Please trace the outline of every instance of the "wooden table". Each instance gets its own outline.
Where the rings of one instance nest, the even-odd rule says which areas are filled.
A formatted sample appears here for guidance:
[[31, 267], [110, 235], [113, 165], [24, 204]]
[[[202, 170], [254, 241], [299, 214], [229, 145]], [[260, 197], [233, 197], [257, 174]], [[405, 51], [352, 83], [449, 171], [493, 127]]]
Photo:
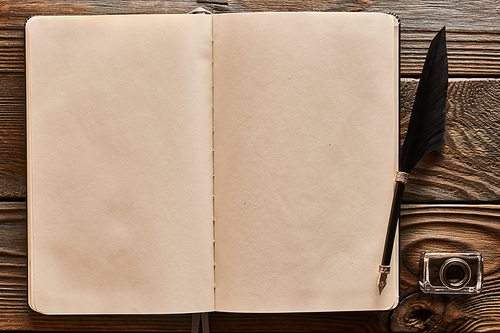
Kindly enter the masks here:
[[[210, 313], [211, 331], [392, 331], [405, 332], [428, 331], [477, 331], [500, 330], [500, 45], [500, 4], [495, 0], [446, 1], [430, 0], [290, 0], [197, 0], [104, 0], [100, 1], [80, 0], [0, 0], [0, 329], [23, 330], [150, 330], [189, 331], [191, 324], [191, 315], [119, 316], [45, 316], [34, 312], [27, 306], [26, 223], [25, 84], [24, 71], [24, 23], [30, 16], [48, 14], [185, 13], [201, 5], [214, 12], [271, 11], [375, 11], [398, 13], [402, 21], [401, 86], [401, 114], [403, 139], [426, 50], [432, 37], [445, 24], [447, 29], [450, 81], [448, 93], [447, 145], [426, 157], [413, 171], [407, 189], [401, 223], [401, 302], [395, 310], [386, 312], [287, 314], [242, 314]], [[485, 277], [483, 293], [472, 296], [439, 296], [422, 294], [418, 287], [418, 272], [419, 256], [421, 251], [475, 251], [483, 253]]]

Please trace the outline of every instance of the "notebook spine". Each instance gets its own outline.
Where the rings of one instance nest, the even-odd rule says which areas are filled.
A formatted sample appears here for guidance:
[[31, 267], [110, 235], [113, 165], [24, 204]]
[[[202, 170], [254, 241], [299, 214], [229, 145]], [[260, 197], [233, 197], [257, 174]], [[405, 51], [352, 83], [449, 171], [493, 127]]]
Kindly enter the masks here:
[[[215, 163], [214, 165], [215, 158], [215, 154], [214, 143], [215, 135], [214, 112], [214, 77], [213, 75], [214, 71], [213, 48], [213, 44], [214, 42], [212, 37], [212, 166], [213, 174], [212, 172], [213, 180], [213, 205], [212, 209], [213, 213], [213, 256], [214, 278], [214, 303], [215, 301], [215, 293], [216, 285], [215, 280], [216, 258], [216, 229], [215, 206], [215, 200], [216, 200], [214, 191], [215, 187]], [[201, 7], [198, 7], [188, 13], [189, 14], [206, 14], [211, 15], [213, 13]]]
[[215, 109], [214, 104], [215, 84], [215, 80], [214, 71], [215, 73], [214, 64], [214, 55], [213, 51], [214, 49], [213, 26], [213, 19], [212, 21], [212, 63], [211, 61], [212, 69], [212, 130], [212, 159], [213, 181], [213, 255], [214, 277], [214, 306], [215, 308], [216, 284], [216, 207], [215, 184], [216, 180], [215, 169]]

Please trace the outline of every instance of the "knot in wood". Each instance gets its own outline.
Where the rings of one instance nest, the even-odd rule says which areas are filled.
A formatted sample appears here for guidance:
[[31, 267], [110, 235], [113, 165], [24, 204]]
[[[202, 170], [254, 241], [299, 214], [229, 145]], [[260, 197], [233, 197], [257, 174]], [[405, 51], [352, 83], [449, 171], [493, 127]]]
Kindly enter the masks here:
[[446, 306], [444, 297], [440, 295], [419, 294], [413, 294], [404, 299], [394, 311], [390, 319], [390, 327], [392, 331], [399, 332], [414, 332], [431, 331], [438, 325], [444, 315]]

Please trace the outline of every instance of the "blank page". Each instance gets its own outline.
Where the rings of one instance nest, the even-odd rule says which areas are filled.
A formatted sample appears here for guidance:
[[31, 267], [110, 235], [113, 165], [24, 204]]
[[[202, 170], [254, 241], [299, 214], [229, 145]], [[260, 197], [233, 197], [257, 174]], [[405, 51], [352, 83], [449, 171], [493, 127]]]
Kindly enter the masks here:
[[334, 311], [387, 309], [396, 306], [398, 295], [397, 255], [393, 257], [393, 269], [383, 294], [378, 296], [377, 279], [392, 199], [398, 147], [398, 23], [391, 15], [363, 13], [251, 13], [232, 15], [218, 15], [214, 17], [215, 132], [216, 310], [250, 312]]
[[213, 310], [212, 147], [212, 24], [211, 17], [200, 15], [131, 15], [122, 16], [36, 17], [27, 23], [28, 218], [29, 238], [29, 303], [34, 310], [48, 314], [135, 313], [165, 313], [207, 311]]

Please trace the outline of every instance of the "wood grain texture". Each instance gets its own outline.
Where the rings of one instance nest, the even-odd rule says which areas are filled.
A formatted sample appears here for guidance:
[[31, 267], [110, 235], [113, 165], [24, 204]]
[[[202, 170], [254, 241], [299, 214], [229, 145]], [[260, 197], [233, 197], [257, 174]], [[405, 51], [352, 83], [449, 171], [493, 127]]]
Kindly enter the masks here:
[[86, 0], [75, 1], [53, 0], [0, 0], [0, 25], [4, 27], [12, 27], [21, 28], [27, 17], [35, 15], [62, 14], [113, 14], [136, 13], [185, 13], [199, 6], [204, 6], [216, 12], [273, 11], [358, 11], [393, 12], [398, 14], [401, 18], [405, 29], [427, 29], [438, 30], [444, 25], [453, 30], [472, 31], [499, 31], [497, 18], [500, 14], [500, 9], [497, 2], [493, 0], [470, 0], [466, 2], [458, 0], [439, 1], [435, 0], [370, 0], [335, 0], [331, 1], [315, 0], [202, 0], [195, 1], [183, 0], [104, 0], [100, 1]]
[[26, 196], [26, 166], [25, 123], [25, 89], [24, 84], [25, 80], [23, 74], [0, 74], [0, 197], [7, 198], [18, 198]]
[[[410, 180], [405, 192], [404, 200], [411, 201], [500, 201], [500, 195], [500, 132], [500, 80], [496, 79], [450, 80], [448, 91], [447, 120], [446, 129], [446, 145], [425, 157], [410, 174]], [[401, 145], [405, 137], [418, 80], [410, 79], [403, 79], [401, 86]]]
[[[491, 78], [500, 76], [500, 31], [471, 31], [455, 30], [447, 25], [446, 34], [450, 77], [487, 77]], [[401, 74], [404, 76], [418, 76], [420, 75], [430, 42], [440, 28], [445, 26], [444, 22], [436, 30], [426, 29], [416, 29], [406, 28], [402, 23], [401, 44]]]
[[[436, 332], [453, 331], [460, 332], [483, 331], [500, 331], [500, 309], [498, 300], [500, 299], [500, 223], [500, 205], [405, 205], [402, 211], [401, 226], [401, 286], [402, 300], [391, 316], [390, 329], [397, 332], [406, 332], [429, 331]], [[483, 293], [476, 295], [427, 295], [419, 292], [418, 282], [419, 268], [419, 256], [422, 251], [433, 252], [479, 252], [483, 254], [485, 275]]]
[[[500, 330], [500, 255], [500, 205], [404, 205], [402, 212], [401, 231], [401, 301], [399, 306], [391, 312], [316, 313], [306, 314], [248, 314], [210, 313], [210, 327], [212, 332], [277, 332], [281, 331], [298, 332], [383, 332], [389, 330], [399, 332], [431, 331], [436, 332], [451, 331], [465, 331]], [[189, 331], [191, 320], [190, 315], [120, 316], [45, 316], [34, 312], [27, 306], [26, 243], [25, 203], [0, 203], [0, 329], [39, 330], [53, 329], [64, 330], [88, 330], [99, 329], [116, 330]], [[422, 294], [418, 288], [419, 255], [423, 251], [471, 251], [483, 253], [485, 280], [483, 293], [472, 296], [439, 296]]]
[[[19, 75], [24, 73], [25, 60], [24, 55], [24, 29], [0, 29], [0, 75], [15, 73]], [[0, 21], [0, 28], [1, 26], [1, 19]]]

